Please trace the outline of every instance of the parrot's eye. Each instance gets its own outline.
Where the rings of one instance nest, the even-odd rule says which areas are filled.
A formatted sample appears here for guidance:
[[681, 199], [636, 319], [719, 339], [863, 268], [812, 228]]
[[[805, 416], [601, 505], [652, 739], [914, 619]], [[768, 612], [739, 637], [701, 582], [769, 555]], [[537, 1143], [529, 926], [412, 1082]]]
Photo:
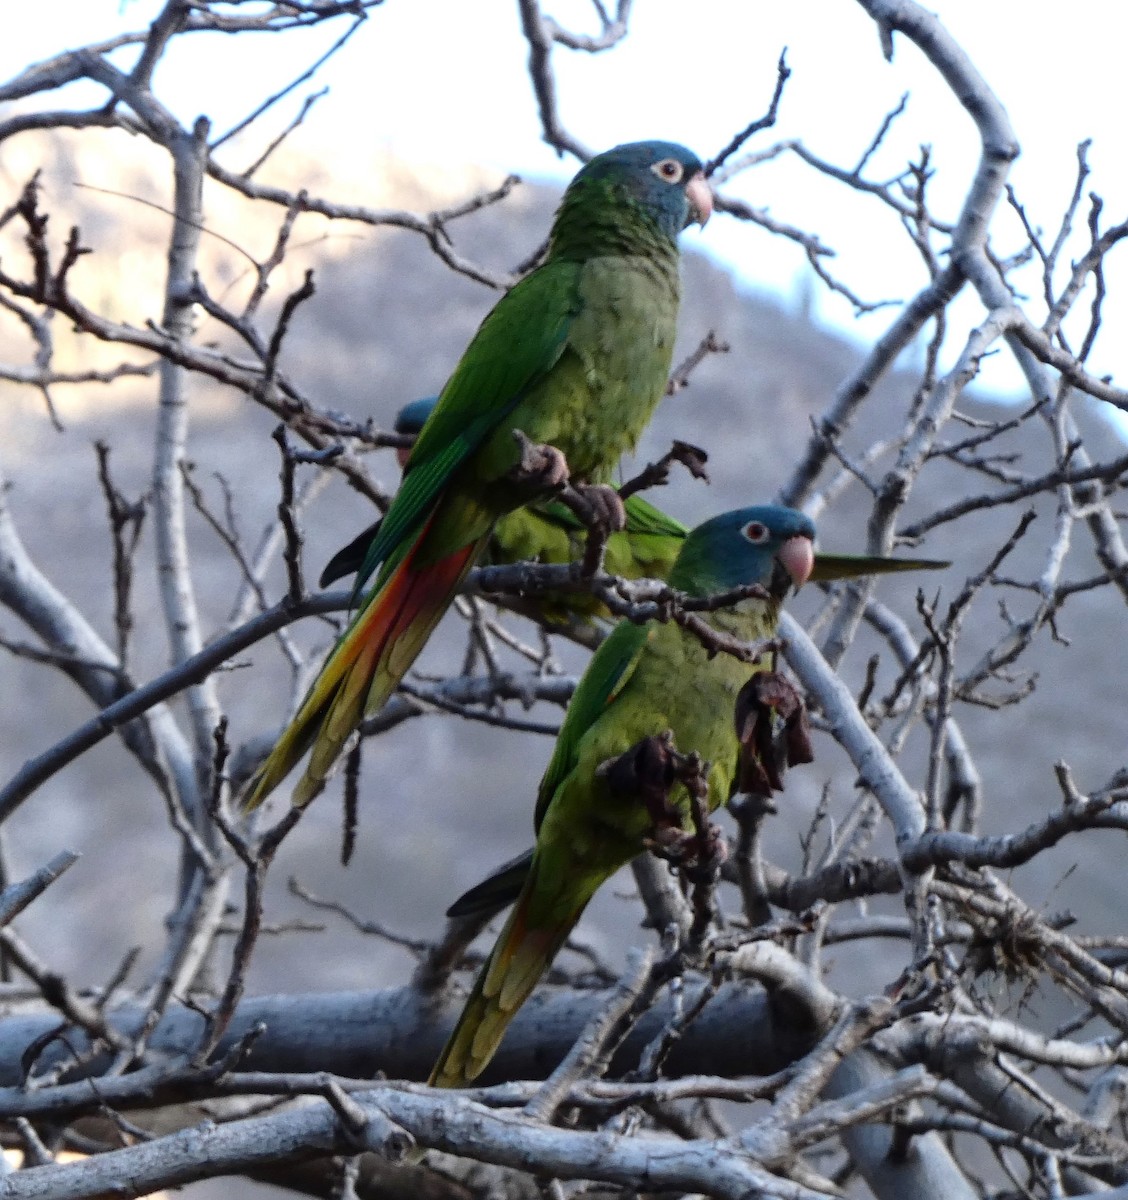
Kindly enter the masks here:
[[673, 184], [678, 183], [683, 179], [684, 169], [681, 163], [672, 158], [665, 158], [651, 165], [651, 170], [663, 181]]
[[751, 543], [759, 545], [764, 543], [770, 538], [770, 533], [766, 525], [757, 521], [753, 521], [744, 528], [744, 535]]

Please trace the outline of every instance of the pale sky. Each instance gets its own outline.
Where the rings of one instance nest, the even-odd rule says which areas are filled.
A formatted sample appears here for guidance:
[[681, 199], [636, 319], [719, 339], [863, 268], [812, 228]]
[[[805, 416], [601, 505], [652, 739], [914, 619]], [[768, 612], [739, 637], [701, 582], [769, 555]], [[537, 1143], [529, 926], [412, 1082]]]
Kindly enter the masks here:
[[[783, 47], [792, 71], [777, 127], [753, 140], [753, 149], [793, 136], [835, 163], [852, 166], [888, 110], [908, 91], [909, 107], [870, 168], [875, 175], [895, 175], [924, 143], [933, 148], [933, 209], [941, 217], [954, 217], [975, 163], [979, 145], [971, 120], [912, 45], [898, 37], [893, 65], [883, 62], [873, 24], [854, 0], [636, 0], [630, 36], [615, 51], [595, 56], [556, 51], [562, 118], [576, 136], [595, 148], [648, 136], [683, 141], [706, 158], [766, 107]], [[332, 93], [315, 107], [308, 131], [324, 141], [368, 142], [429, 163], [474, 164], [564, 180], [576, 169], [543, 145], [524, 64], [526, 53], [513, 0], [385, 0], [340, 55], [278, 108], [284, 122], [308, 92], [328, 83]], [[932, 6], [1006, 105], [1024, 151], [1010, 177], [1034, 224], [1053, 233], [1074, 183], [1077, 142], [1092, 138], [1087, 188], [1103, 195], [1106, 225], [1128, 217], [1128, 170], [1123, 149], [1125, 93], [1122, 59], [1128, 40], [1127, 0], [933, 0]], [[897, 224], [880, 206], [824, 182], [791, 159], [756, 168], [727, 189], [818, 236], [839, 253], [831, 268], [866, 299], [903, 298], [923, 283], [922, 267]], [[182, 39], [155, 78], [158, 92], [186, 122], [205, 110], [222, 130], [310, 64], [346, 27], [340, 21], [300, 34]], [[0, 49], [0, 78], [8, 79], [27, 63], [145, 23], [160, 6], [153, 0], [42, 0], [18, 7], [10, 2]], [[798, 249], [757, 229], [721, 217], [688, 239], [732, 267], [748, 285], [787, 296], [807, 269]], [[1110, 297], [1092, 368], [1124, 376], [1121, 328], [1128, 319], [1128, 275], [1114, 252], [1107, 271]], [[878, 337], [891, 319], [891, 309], [858, 320], [844, 299], [827, 295], [817, 305], [822, 320], [865, 342]], [[570, 27], [596, 31], [589, 0], [547, 0], [545, 10]], [[995, 250], [1011, 254], [1021, 242], [1016, 219], [1001, 212], [994, 225]], [[988, 369], [994, 386], [1017, 386], [1002, 354]], [[981, 316], [971, 301], [959, 307], [949, 360], [963, 343], [957, 322]], [[1021, 280], [1034, 297], [1041, 287], [1035, 273]]]

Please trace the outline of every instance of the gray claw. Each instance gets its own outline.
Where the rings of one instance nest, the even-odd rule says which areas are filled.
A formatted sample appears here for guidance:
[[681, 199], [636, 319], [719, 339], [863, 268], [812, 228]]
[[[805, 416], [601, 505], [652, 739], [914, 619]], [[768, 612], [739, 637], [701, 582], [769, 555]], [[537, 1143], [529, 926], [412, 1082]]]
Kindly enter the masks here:
[[534, 491], [556, 491], [565, 484], [569, 477], [569, 468], [564, 454], [554, 446], [534, 443], [520, 430], [513, 430], [513, 436], [519, 447], [520, 455], [519, 461], [510, 473], [511, 480]]
[[600, 524], [610, 533], [622, 531], [626, 525], [626, 513], [625, 506], [616, 489], [608, 485], [585, 485], [578, 489], [590, 505]]

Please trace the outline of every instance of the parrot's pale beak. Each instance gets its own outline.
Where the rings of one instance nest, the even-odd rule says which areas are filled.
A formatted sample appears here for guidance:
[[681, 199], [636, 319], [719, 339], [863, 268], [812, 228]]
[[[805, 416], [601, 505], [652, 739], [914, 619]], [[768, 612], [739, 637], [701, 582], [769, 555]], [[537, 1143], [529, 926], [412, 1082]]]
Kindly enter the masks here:
[[685, 190], [690, 206], [690, 215], [688, 223], [696, 223], [704, 228], [713, 211], [713, 197], [711, 189], [702, 171], [698, 171], [695, 175], [690, 178]]
[[804, 535], [796, 535], [786, 540], [779, 550], [778, 558], [792, 580], [797, 591], [809, 579], [814, 567], [814, 550], [812, 540]]

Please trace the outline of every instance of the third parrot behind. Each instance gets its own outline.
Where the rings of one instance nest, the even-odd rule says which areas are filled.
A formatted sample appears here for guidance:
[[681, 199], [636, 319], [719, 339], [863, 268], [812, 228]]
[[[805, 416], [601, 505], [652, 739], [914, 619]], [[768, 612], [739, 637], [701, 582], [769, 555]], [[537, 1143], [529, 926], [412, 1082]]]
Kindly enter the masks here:
[[[527, 560], [557, 564], [579, 561], [583, 553], [586, 530], [575, 514], [558, 500], [536, 500], [500, 518], [479, 561], [483, 565], [499, 565]], [[636, 494], [625, 499], [625, 528], [609, 536], [603, 566], [608, 573], [626, 578], [666, 578], [686, 536], [686, 527]], [[535, 607], [542, 618], [558, 623], [570, 617], [607, 616], [606, 609], [589, 593], [579, 592], [538, 597]], [[329, 561], [319, 580], [322, 587], [360, 570], [368, 547], [379, 529], [379, 521], [362, 532]], [[417, 435], [438, 401], [435, 396], [406, 404], [397, 415], [394, 426], [396, 433]], [[408, 451], [400, 448], [401, 466], [406, 464]]]

